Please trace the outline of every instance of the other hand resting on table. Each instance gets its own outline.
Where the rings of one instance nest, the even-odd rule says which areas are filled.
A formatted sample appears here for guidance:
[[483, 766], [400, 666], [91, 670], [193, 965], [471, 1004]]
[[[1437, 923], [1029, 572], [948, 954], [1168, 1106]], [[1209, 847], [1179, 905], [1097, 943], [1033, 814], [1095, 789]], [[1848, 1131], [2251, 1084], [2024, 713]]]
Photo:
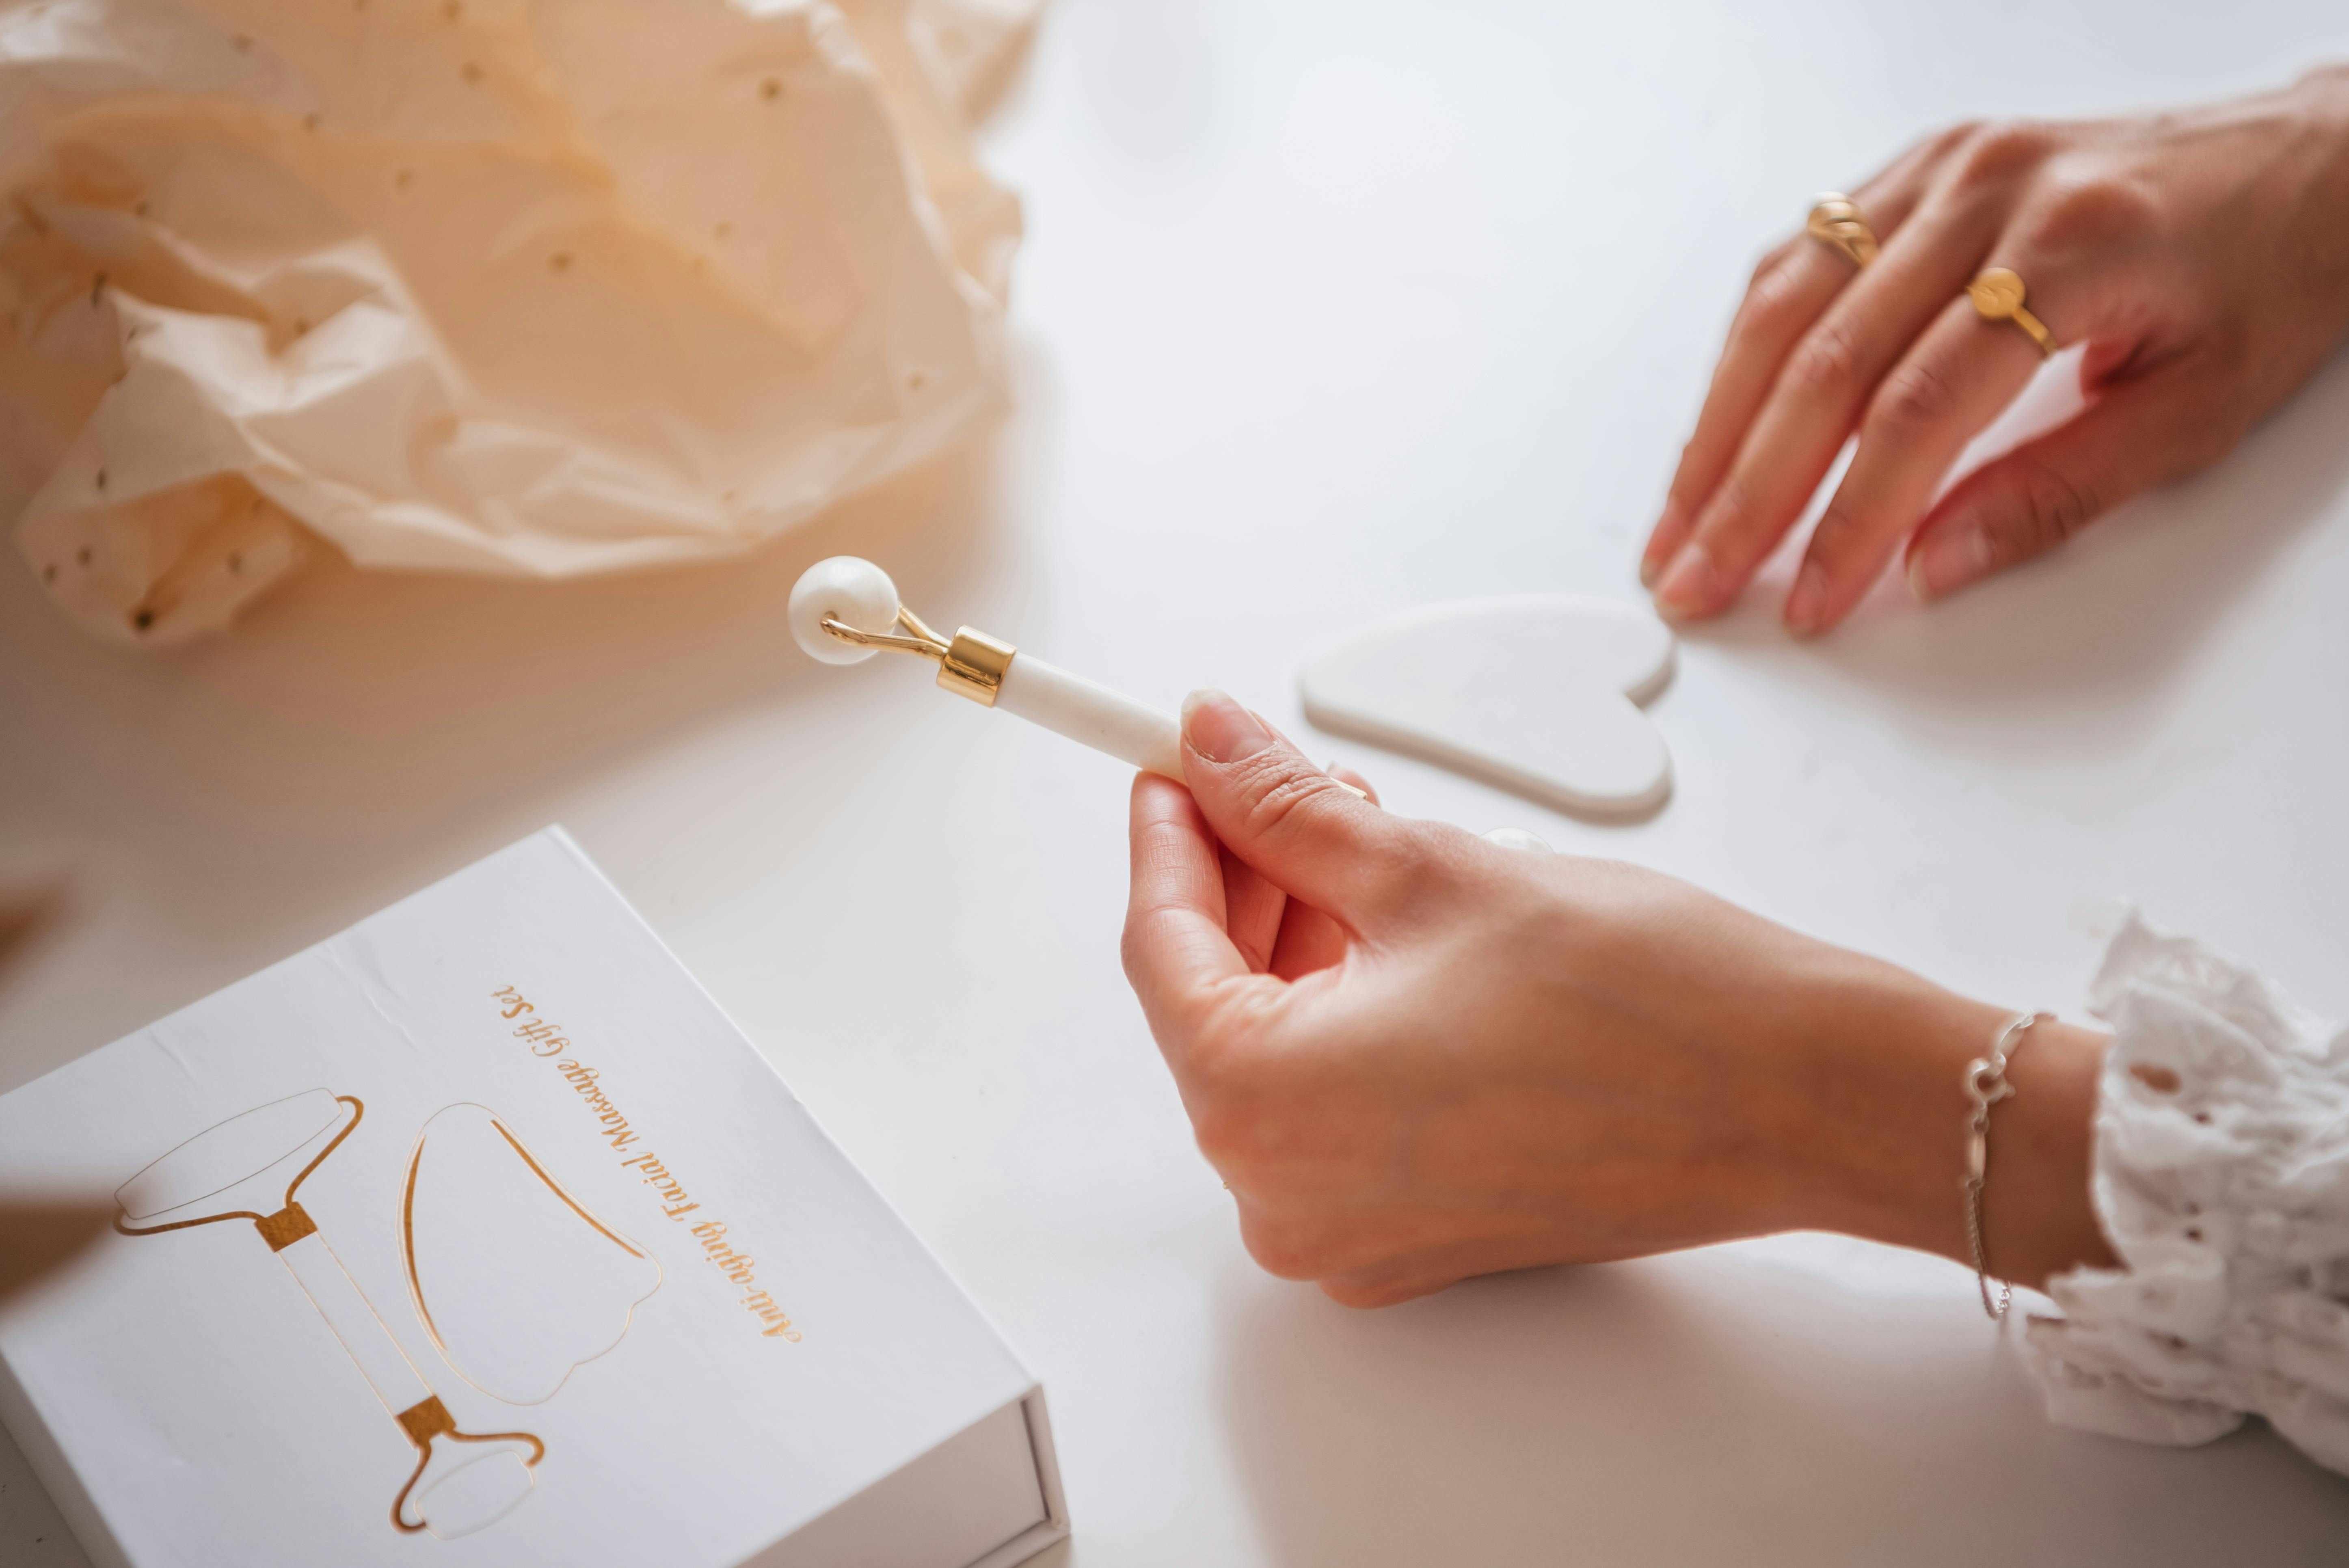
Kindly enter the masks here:
[[[1911, 588], [1933, 599], [2052, 549], [2121, 500], [2216, 462], [2258, 420], [2302, 384], [2349, 328], [2349, 67], [2316, 72], [2287, 90], [2211, 108], [2095, 121], [1960, 125], [1913, 148], [1853, 193], [1882, 250], [1864, 270], [1831, 246], [1800, 234], [1773, 250], [1754, 273], [1641, 563], [1661, 611], [1679, 620], [1704, 618], [1728, 608], [1805, 509], [1847, 438], [1857, 432], [1857, 454], [1817, 525], [1783, 611], [1788, 629], [1805, 636], [1831, 628], [1851, 610], [1905, 541]], [[1980, 316], [1963, 291], [1990, 267], [2010, 268], [2025, 282], [2027, 307], [2064, 346], [2085, 343], [2080, 381], [2093, 406], [2076, 419], [1980, 469], [1937, 501], [1934, 493], [1964, 448], [2030, 379], [2042, 351], [2016, 324]]]

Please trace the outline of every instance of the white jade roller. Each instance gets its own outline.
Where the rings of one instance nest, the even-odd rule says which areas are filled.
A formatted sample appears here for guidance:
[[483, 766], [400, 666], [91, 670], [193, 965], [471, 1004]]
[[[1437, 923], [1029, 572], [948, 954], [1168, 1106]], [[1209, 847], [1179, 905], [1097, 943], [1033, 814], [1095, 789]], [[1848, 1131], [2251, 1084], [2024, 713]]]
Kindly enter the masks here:
[[[855, 664], [887, 647], [937, 661], [937, 685], [985, 706], [1004, 710], [1140, 769], [1182, 781], [1179, 727], [1174, 718], [968, 626], [961, 627], [951, 640], [943, 638], [901, 603], [893, 582], [878, 566], [859, 557], [834, 556], [817, 562], [799, 578], [789, 599], [788, 619], [796, 642], [811, 657], [832, 665]], [[1551, 846], [1524, 830], [1497, 829], [1484, 836], [1503, 847], [1547, 853]]]
[[987, 707], [1001, 709], [1143, 769], [1182, 780], [1178, 725], [1174, 718], [968, 626], [944, 639], [902, 605], [893, 582], [878, 566], [859, 557], [835, 556], [817, 562], [800, 577], [789, 599], [788, 619], [796, 642], [809, 655], [824, 663], [845, 665], [861, 661], [885, 647], [938, 661], [937, 685]]

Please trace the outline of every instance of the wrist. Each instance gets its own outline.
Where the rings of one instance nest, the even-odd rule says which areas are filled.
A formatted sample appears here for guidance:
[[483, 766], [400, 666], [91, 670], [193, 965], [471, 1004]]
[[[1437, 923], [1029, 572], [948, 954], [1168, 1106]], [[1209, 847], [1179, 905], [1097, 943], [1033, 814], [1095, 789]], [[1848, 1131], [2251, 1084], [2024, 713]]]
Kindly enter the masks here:
[[[1941, 1254], [1972, 1267], [1966, 1234], [1963, 1183], [1971, 1103], [1962, 1088], [1968, 1066], [1984, 1056], [2014, 1011], [1965, 999], [1892, 967], [1847, 954], [1851, 962], [1822, 978], [1827, 988], [1807, 1010], [1820, 1055], [1814, 1133], [1805, 1140], [1811, 1214], [1804, 1223]], [[2096, 1079], [2107, 1038], [2093, 1031], [2050, 1021], [2033, 1026], [2013, 1051], [2008, 1078], [2015, 1092], [1991, 1110], [1982, 1223], [1992, 1275], [2035, 1287], [2071, 1266], [2113, 1261], [2095, 1218], [2090, 1189]]]
[[1982, 1223], [1990, 1274], [2040, 1289], [2051, 1276], [2080, 1265], [2113, 1266], [2116, 1261], [2095, 1215], [2093, 1195], [2094, 1123], [2103, 1060], [2111, 1037], [2098, 1031], [2053, 1021], [2034, 1026], [2032, 1039], [2008, 1072], [2015, 1095], [1992, 1109], [1987, 1180], [1982, 1200]]

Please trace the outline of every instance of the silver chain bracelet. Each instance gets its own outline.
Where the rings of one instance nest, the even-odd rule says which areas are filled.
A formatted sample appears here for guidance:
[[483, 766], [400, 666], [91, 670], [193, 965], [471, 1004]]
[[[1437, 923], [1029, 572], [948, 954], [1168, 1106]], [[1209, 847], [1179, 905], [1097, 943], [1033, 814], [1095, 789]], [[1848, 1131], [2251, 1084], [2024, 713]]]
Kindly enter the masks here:
[[2054, 1022], [2053, 1013], [2017, 1014], [2001, 1029], [1987, 1056], [1971, 1061], [1964, 1071], [1963, 1088], [1973, 1107], [1970, 1119], [1967, 1152], [1967, 1173], [1963, 1181], [1966, 1228], [1984, 1312], [1994, 1322], [2002, 1322], [2011, 1306], [2012, 1290], [2003, 1281], [1997, 1282], [1995, 1301], [1988, 1268], [1982, 1225], [1982, 1196], [1985, 1184], [1990, 1108], [2015, 1093], [2005, 1074], [2029, 1031], [2041, 1023]]

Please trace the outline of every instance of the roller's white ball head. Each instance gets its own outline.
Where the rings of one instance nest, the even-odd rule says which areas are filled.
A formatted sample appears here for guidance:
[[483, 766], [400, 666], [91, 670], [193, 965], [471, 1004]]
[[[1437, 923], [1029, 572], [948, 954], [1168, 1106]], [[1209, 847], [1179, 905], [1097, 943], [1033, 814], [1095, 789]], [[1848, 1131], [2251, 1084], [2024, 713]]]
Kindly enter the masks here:
[[1497, 828], [1483, 835], [1486, 841], [1506, 848], [1545, 854], [1555, 852], [1550, 845], [1537, 836], [1525, 830], [1513, 828]]
[[844, 555], [827, 558], [810, 567], [796, 583], [789, 599], [788, 622], [797, 644], [812, 658], [832, 665], [850, 665], [871, 657], [878, 649], [851, 644], [823, 630], [823, 621], [828, 615], [856, 630], [877, 634], [895, 632], [900, 602], [893, 582], [877, 565], [861, 558]]

